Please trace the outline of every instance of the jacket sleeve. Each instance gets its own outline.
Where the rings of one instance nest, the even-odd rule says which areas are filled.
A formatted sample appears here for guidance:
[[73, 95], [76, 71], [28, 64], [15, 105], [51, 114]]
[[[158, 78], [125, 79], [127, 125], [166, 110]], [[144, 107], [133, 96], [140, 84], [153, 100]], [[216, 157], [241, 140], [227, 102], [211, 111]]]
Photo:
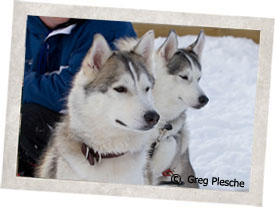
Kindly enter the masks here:
[[[22, 94], [22, 103], [35, 103], [58, 112], [65, 109], [66, 103], [66, 98], [70, 90], [73, 77], [79, 69], [82, 61], [91, 45], [93, 36], [96, 32], [93, 33], [87, 33], [79, 39], [79, 46], [73, 52], [69, 61], [68, 68], [58, 71], [47, 74], [40, 74], [36, 72], [25, 72], [24, 77], [24, 82]], [[112, 49], [114, 49], [113, 41], [118, 38], [127, 36], [132, 37], [137, 37], [131, 23], [121, 23], [123, 22], [117, 24], [112, 30], [102, 31], [103, 36], [105, 37], [109, 44]]]

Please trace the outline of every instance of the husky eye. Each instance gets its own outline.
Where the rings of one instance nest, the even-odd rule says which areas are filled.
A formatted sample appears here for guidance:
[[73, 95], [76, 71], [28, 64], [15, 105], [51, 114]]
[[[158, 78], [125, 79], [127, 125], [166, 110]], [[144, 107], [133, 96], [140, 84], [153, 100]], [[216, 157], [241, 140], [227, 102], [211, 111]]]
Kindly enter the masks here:
[[179, 77], [185, 80], [188, 80], [188, 76], [183, 76], [179, 75]]
[[124, 86], [120, 86], [113, 89], [119, 93], [126, 93], [127, 92], [127, 88], [123, 87]]
[[147, 87], [145, 90], [147, 93], [150, 89], [150, 87]]
[[197, 79], [199, 80], [197, 81], [200, 81], [201, 77]]

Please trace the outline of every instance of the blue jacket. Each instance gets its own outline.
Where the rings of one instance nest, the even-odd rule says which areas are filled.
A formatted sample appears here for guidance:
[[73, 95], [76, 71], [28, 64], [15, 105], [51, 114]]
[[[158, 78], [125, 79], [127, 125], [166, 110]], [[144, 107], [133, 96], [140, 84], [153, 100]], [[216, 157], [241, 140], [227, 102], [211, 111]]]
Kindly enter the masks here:
[[41, 21], [39, 17], [33, 16], [29, 16], [27, 22], [26, 46], [25, 61], [25, 66], [24, 81], [22, 95], [22, 103], [35, 103], [58, 112], [59, 112], [65, 108], [66, 98], [70, 89], [72, 79], [81, 66], [82, 61], [86, 54], [92, 43], [94, 34], [101, 33], [105, 38], [112, 49], [115, 49], [113, 43], [112, 43], [115, 39], [127, 36], [130, 37], [136, 37], [136, 34], [131, 24], [127, 22], [95, 20], [81, 20], [75, 24], [72, 24], [63, 28], [50, 31]]

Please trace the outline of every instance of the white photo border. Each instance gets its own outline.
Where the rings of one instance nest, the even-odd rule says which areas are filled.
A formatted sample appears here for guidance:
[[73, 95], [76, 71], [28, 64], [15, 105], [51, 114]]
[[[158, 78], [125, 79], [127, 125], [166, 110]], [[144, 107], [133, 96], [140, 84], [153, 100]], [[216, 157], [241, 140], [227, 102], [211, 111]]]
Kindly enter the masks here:
[[[274, 20], [265, 18], [240, 17], [211, 15], [192, 14], [175, 12], [140, 10], [96, 7], [41, 3], [37, 3], [14, 1], [14, 9], [12, 39], [9, 76], [8, 97], [5, 138], [2, 183], [3, 188], [35, 190], [54, 191], [77, 193], [85, 193], [124, 196], [149, 198], [222, 203], [253, 205], [261, 205], [262, 201], [264, 164], [267, 129], [270, 80], [273, 36]], [[260, 32], [259, 66], [257, 78], [256, 101], [255, 109], [254, 132], [252, 152], [251, 173], [249, 192], [243, 192], [223, 191], [156, 186], [127, 185], [106, 183], [60, 180], [19, 177], [16, 176], [17, 166], [17, 155], [20, 120], [21, 95], [24, 71], [25, 49], [26, 19], [28, 15], [64, 17], [76, 18], [126, 21], [142, 23], [177, 25], [199, 27], [211, 27], [232, 29], [255, 30], [261, 31]]]

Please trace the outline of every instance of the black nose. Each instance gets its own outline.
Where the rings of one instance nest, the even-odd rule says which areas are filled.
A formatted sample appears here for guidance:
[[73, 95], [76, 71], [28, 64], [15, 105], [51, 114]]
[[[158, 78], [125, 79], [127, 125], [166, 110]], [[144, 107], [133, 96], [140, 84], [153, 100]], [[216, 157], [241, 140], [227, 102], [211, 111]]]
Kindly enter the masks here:
[[203, 95], [202, 94], [199, 98], [199, 101], [200, 105], [204, 106], [205, 105], [207, 104], [209, 100], [207, 96]]
[[155, 111], [148, 111], [144, 116], [144, 118], [147, 124], [151, 127], [152, 127], [158, 123], [160, 117], [158, 113]]

